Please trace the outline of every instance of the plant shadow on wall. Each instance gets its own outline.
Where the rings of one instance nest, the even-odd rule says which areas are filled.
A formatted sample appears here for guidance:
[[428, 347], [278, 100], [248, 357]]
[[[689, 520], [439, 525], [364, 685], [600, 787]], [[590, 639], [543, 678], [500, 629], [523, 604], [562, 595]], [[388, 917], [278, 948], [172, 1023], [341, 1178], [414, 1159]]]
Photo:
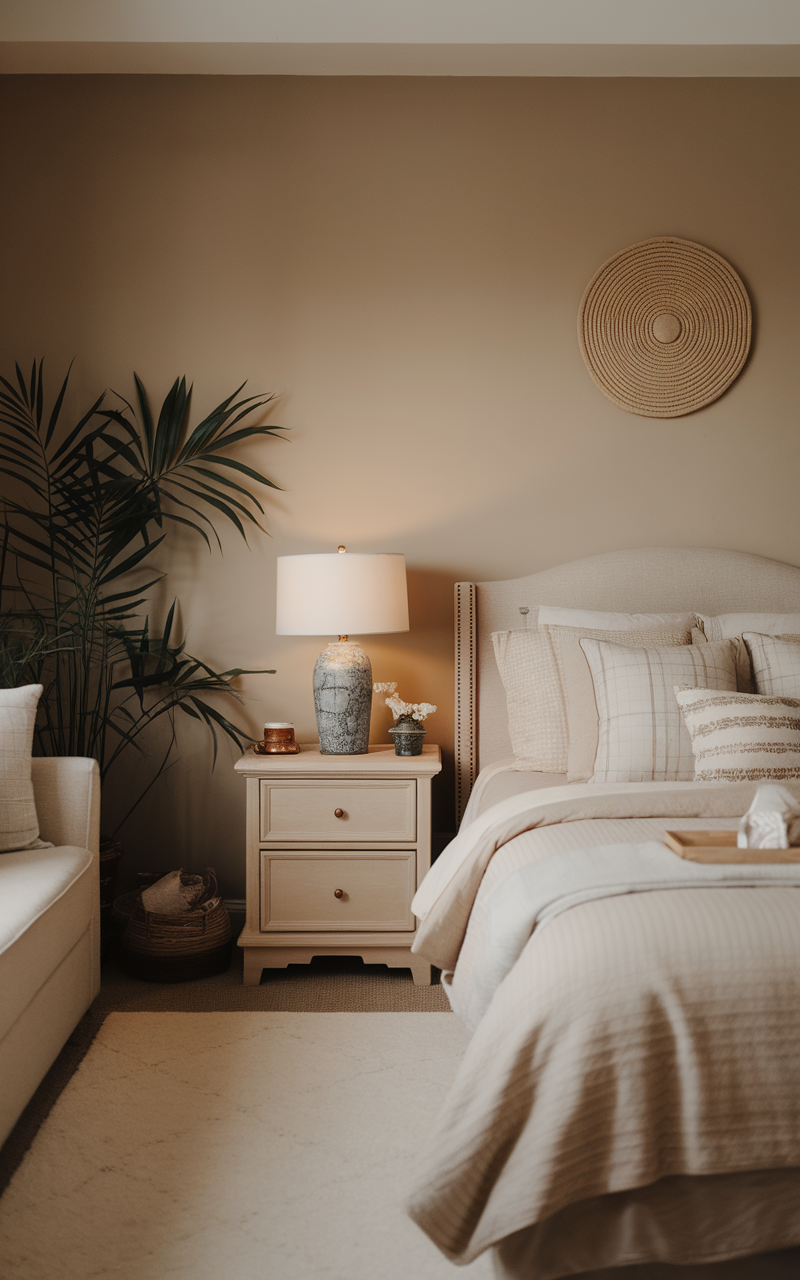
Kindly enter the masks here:
[[[207, 699], [216, 694], [242, 701], [234, 682], [249, 671], [235, 667], [219, 672], [188, 652], [176, 637], [176, 600], [160, 627], [153, 626], [147, 611], [147, 593], [166, 576], [151, 564], [172, 523], [189, 527], [211, 548], [223, 549], [216, 525], [228, 521], [246, 541], [247, 526], [265, 532], [259, 518], [265, 512], [251, 485], [277, 488], [265, 475], [231, 456], [237, 445], [255, 437], [278, 436], [283, 428], [244, 421], [271, 404], [272, 396], [241, 397], [242, 386], [190, 430], [189, 423], [191, 392], [184, 377], [175, 380], [155, 419], [142, 381], [135, 375], [136, 407], [117, 395], [118, 407], [107, 407], [105, 391], [73, 426], [61, 423], [69, 371], [47, 413], [41, 362], [34, 362], [28, 379], [17, 366], [15, 379], [0, 378], [0, 460], [3, 472], [3, 521], [0, 554], [0, 682], [4, 687], [37, 682], [44, 686], [34, 744], [38, 754], [91, 756], [98, 760], [103, 781], [132, 750], [148, 758], [148, 770], [136, 793], [125, 797], [124, 815], [109, 836], [113, 838], [169, 764], [176, 745], [176, 711], [204, 724], [210, 732], [216, 761], [218, 731], [243, 748], [253, 738]], [[166, 735], [153, 730], [156, 725], [168, 727]]]

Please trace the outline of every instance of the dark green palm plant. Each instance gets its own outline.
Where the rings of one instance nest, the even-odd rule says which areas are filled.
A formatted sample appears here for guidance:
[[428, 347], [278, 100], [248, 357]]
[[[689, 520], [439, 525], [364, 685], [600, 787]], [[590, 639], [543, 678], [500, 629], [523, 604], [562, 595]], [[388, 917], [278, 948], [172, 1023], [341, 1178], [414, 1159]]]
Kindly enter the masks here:
[[147, 753], [148, 730], [157, 721], [168, 720], [167, 747], [162, 746], [150, 781], [129, 807], [128, 815], [167, 765], [175, 743], [175, 711], [203, 722], [210, 731], [216, 756], [218, 730], [242, 747], [251, 737], [206, 699], [218, 693], [241, 700], [232, 682], [246, 671], [237, 667], [217, 673], [173, 640], [176, 604], [171, 607], [160, 635], [152, 635], [146, 608], [148, 591], [164, 576], [148, 563], [165, 538], [169, 522], [182, 524], [222, 548], [215, 523], [224, 518], [245, 538], [247, 525], [261, 529], [262, 506], [249, 485], [276, 487], [265, 475], [230, 454], [245, 441], [280, 434], [282, 428], [244, 421], [270, 404], [272, 396], [241, 397], [242, 386], [193, 428], [188, 425], [191, 394], [184, 377], [176, 380], [154, 419], [142, 381], [135, 375], [137, 409], [120, 396], [110, 405], [104, 392], [71, 428], [60, 423], [70, 376], [67, 372], [50, 410], [46, 413], [42, 362], [34, 362], [28, 379], [17, 365], [15, 379], [0, 378], [0, 455], [4, 505], [0, 573], [0, 679], [5, 685], [36, 681], [45, 685], [36, 737], [39, 753], [95, 756], [104, 778], [128, 748]]

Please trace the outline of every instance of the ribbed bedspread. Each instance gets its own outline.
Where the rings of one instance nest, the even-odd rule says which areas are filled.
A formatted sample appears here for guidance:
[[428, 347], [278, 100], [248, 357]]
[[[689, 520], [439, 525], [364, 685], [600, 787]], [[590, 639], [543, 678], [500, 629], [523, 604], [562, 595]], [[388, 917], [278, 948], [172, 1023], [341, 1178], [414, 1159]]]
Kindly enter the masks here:
[[[465, 1263], [495, 1242], [582, 1200], [653, 1183], [669, 1174], [705, 1175], [800, 1166], [800, 888], [766, 885], [756, 888], [680, 888], [602, 898], [573, 906], [532, 936], [496, 992], [476, 1031], [420, 1166], [410, 1207], [411, 1215], [449, 1257]], [[599, 791], [584, 785], [509, 801], [464, 831], [418, 896], [429, 928], [416, 949], [440, 959], [455, 950], [457, 984], [481, 966], [481, 907], [522, 867], [557, 851], [657, 840], [664, 826], [727, 828], [748, 807], [754, 788], [703, 784], [642, 784]]]

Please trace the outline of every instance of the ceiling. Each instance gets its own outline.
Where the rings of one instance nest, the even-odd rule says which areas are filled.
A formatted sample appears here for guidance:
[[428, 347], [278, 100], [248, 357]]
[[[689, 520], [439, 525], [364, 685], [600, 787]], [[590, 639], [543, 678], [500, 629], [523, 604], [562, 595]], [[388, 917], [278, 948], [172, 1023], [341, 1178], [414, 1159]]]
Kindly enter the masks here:
[[800, 2], [793, 0], [619, 0], [225, 0], [71, 0], [0, 0], [0, 73], [78, 73], [547, 76], [800, 76]]

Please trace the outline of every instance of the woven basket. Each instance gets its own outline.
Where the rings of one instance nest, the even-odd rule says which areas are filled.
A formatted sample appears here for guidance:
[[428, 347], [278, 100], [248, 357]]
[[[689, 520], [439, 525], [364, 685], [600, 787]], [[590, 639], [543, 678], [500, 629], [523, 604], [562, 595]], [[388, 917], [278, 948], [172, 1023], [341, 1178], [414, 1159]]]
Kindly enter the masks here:
[[124, 849], [118, 840], [103, 836], [100, 841], [99, 862], [100, 891], [101, 949], [103, 959], [107, 954], [114, 935], [112, 920], [113, 914], [113, 904], [119, 864]]
[[231, 964], [232, 934], [230, 917], [222, 899], [218, 896], [215, 874], [209, 869], [211, 895], [206, 902], [189, 912], [171, 915], [146, 911], [139, 893], [122, 937], [120, 951], [120, 966], [132, 976], [155, 982], [183, 982], [205, 977], [224, 971]]

